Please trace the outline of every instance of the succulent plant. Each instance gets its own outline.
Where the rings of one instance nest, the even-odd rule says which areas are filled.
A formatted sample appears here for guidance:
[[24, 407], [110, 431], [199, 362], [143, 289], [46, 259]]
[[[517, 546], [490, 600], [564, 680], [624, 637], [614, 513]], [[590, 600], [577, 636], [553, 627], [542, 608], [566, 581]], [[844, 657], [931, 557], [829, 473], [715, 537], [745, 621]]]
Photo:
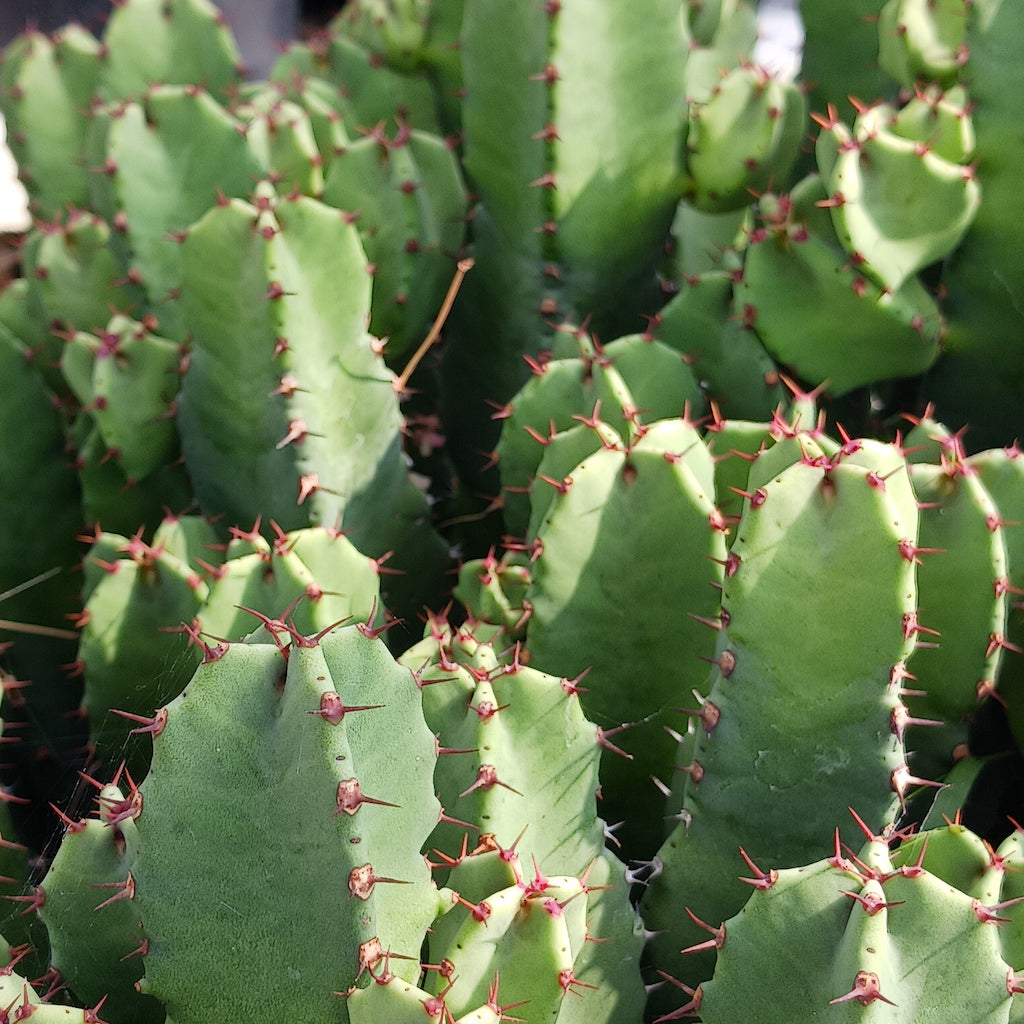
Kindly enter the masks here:
[[803, 83], [784, 80], [756, 63], [757, 7], [745, 0], [353, 1], [324, 31], [284, 51], [266, 81], [245, 81], [232, 35], [207, 0], [119, 0], [100, 39], [79, 27], [20, 36], [2, 55], [0, 104], [36, 220], [21, 246], [21, 275], [0, 293], [0, 674], [5, 762], [0, 771], [7, 966], [0, 971], [0, 1018], [209, 1024], [229, 1015], [248, 1020], [635, 1023], [645, 1020], [1018, 1019], [1022, 964], [1017, 900], [1024, 784], [1024, 575], [1018, 183], [1019, 19], [1008, 0], [804, 0]]

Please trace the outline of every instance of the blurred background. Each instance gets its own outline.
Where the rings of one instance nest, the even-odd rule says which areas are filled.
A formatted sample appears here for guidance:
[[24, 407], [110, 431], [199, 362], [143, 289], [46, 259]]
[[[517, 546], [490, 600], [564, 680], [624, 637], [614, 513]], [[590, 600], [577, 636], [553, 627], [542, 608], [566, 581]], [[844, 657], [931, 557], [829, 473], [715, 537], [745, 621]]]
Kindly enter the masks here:
[[[215, 0], [235, 35], [251, 78], [265, 78], [282, 47], [292, 40], [305, 37], [325, 25], [344, 5], [345, 0]], [[82, 24], [97, 36], [101, 35], [111, 0], [0, 0], [0, 50], [28, 26], [49, 33], [72, 21]], [[754, 59], [778, 75], [793, 77], [798, 67], [802, 32], [797, 11], [798, 0], [761, 0], [759, 15], [762, 37]], [[0, 234], [23, 232], [29, 225], [25, 194], [16, 178], [16, 167], [4, 141], [4, 125], [0, 117]]]
[[[233, 30], [252, 78], [265, 78], [281, 45], [328, 22], [344, 6], [344, 0], [215, 0]], [[111, 6], [110, 0], [1, 0], [0, 5], [0, 47], [6, 46], [13, 37], [30, 25], [44, 32], [52, 31], [75, 20], [97, 35], [101, 34], [106, 16]]]

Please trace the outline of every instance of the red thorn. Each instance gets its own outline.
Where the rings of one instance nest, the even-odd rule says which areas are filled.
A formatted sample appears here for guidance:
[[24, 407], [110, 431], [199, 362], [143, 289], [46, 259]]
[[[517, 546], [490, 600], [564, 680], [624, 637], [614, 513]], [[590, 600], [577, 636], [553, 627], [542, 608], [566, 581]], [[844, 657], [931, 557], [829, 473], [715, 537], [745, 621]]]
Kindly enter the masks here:
[[84, 1024], [105, 1024], [98, 1015], [101, 1008], [109, 996], [105, 995], [94, 1006], [83, 1010], [83, 1020]]
[[402, 884], [409, 884], [408, 882], [396, 879], [376, 876], [371, 864], [367, 863], [352, 869], [349, 874], [348, 885], [350, 896], [365, 901], [369, 899], [375, 885], [379, 883]]
[[118, 709], [112, 708], [110, 712], [128, 720], [140, 723], [140, 727], [132, 730], [130, 735], [138, 735], [148, 733], [155, 737], [160, 735], [166, 726], [168, 714], [166, 708], [160, 708], [150, 717], [139, 715]]
[[681, 950], [682, 955], [711, 949], [720, 950], [724, 946], [726, 938], [726, 930], [724, 922], [716, 928], [709, 925], [694, 914], [689, 907], [684, 907], [685, 912], [695, 924], [711, 934], [712, 938], [696, 945]]
[[945, 549], [917, 547], [911, 540], [903, 538], [899, 541], [898, 545], [901, 556], [904, 560], [913, 564], [922, 564], [921, 560], [918, 556], [922, 554], [941, 553], [945, 553]]
[[356, 814], [362, 804], [372, 804], [395, 808], [400, 805], [364, 796], [361, 790], [360, 784], [356, 778], [350, 778], [339, 782], [337, 789], [335, 816], [342, 813], [352, 816]]
[[202, 663], [207, 664], [218, 660], [228, 651], [230, 641], [222, 640], [213, 648], [202, 639], [203, 635], [198, 624], [183, 624], [181, 629], [189, 636], [191, 643], [201, 647], [204, 653]]
[[457, 892], [452, 891], [451, 898], [453, 904], [460, 904], [466, 907], [477, 922], [482, 923], [486, 926], [488, 918], [491, 916], [492, 910], [489, 904], [484, 901], [474, 904], [466, 900]]
[[856, 974], [852, 990], [844, 995], [829, 1001], [829, 1005], [855, 1000], [866, 1006], [876, 1000], [880, 1000], [891, 1005], [898, 1005], [881, 994], [877, 975], [864, 971], [860, 971]]
[[122, 899], [135, 899], [135, 879], [129, 871], [126, 878], [123, 882], [105, 883], [100, 883], [90, 886], [93, 888], [106, 888], [119, 890], [114, 895], [97, 905], [94, 909], [99, 910], [103, 909]]
[[30, 894], [22, 895], [5, 895], [4, 898], [12, 902], [20, 902], [26, 904], [25, 909], [21, 912], [19, 916], [24, 916], [36, 911], [45, 904], [46, 896], [45, 892], [42, 886], [34, 886]]
[[613, 736], [634, 726], [636, 723], [624, 723], [611, 729], [606, 730], [600, 727], [596, 728], [596, 737], [598, 746], [611, 751], [623, 757], [628, 760], [633, 760], [635, 756], [626, 752], [616, 745], [610, 742], [609, 737]]
[[[69, 830], [73, 832], [82, 832], [87, 826], [86, 820], [76, 820], [72, 819], [56, 805], [51, 802], [49, 805]], [[21, 849], [26, 849], [22, 846]]]
[[1016, 653], [1024, 653], [1021, 647], [1008, 641], [1006, 637], [1000, 633], [991, 633], [986, 650], [986, 658], [990, 657], [997, 649], [1004, 649]]
[[497, 706], [489, 701], [482, 701], [476, 706], [469, 704], [467, 709], [475, 712], [483, 722], [489, 721], [494, 715], [510, 706], [509, 704]]
[[898, 873], [903, 877], [908, 878], [916, 878], [925, 872], [924, 863], [928, 844], [930, 836], [925, 835], [922, 841], [917, 859], [913, 864], [900, 866]]
[[911, 716], [905, 704], [899, 703], [894, 708], [890, 716], [890, 722], [891, 730], [902, 743], [907, 726], [928, 727], [937, 727], [943, 725], [942, 721], [924, 719]]
[[138, 946], [120, 958], [120, 963], [139, 956], [144, 957], [148, 955], [150, 946], [150, 940], [139, 936], [135, 936], [140, 939]]
[[575, 990], [577, 988], [584, 988], [596, 990], [596, 986], [581, 981], [575, 977], [572, 968], [568, 968], [559, 972], [559, 983], [564, 994], [573, 994], [579, 996], [583, 994]]
[[[128, 792], [126, 796], [117, 800], [100, 797], [100, 815], [106, 826], [115, 826], [126, 820], [135, 820], [142, 814], [143, 801], [142, 794], [126, 770], [128, 781]], [[112, 785], [117, 786], [120, 774], [120, 770]]]
[[[421, 964], [421, 970], [425, 971], [430, 970], [436, 971], [439, 976], [449, 980], [455, 977], [455, 965], [449, 958], [443, 958], [439, 965]], [[413, 959], [407, 957], [402, 959]]]
[[1005, 908], [1024, 901], [1024, 896], [1012, 898], [991, 906], [983, 905], [979, 899], [972, 899], [972, 908], [979, 921], [984, 924], [989, 923], [1011, 923], [1011, 918], [999, 916], [997, 912]]
[[353, 712], [380, 709], [385, 705], [359, 706], [348, 706], [344, 705], [339, 694], [334, 691], [326, 691], [321, 696], [319, 709], [307, 712], [308, 714], [321, 716], [327, 722], [333, 726], [339, 725], [347, 713]]
[[890, 777], [891, 787], [900, 799], [901, 808], [905, 810], [905, 795], [910, 788], [918, 786], [931, 787], [941, 789], [946, 788], [946, 784], [941, 782], [923, 779], [912, 775], [908, 766], [904, 763], [892, 772]]
[[755, 874], [754, 878], [741, 877], [739, 880], [758, 889], [767, 890], [777, 882], [780, 873], [775, 869], [765, 872], [757, 866], [741, 846], [739, 852], [750, 869]]
[[580, 681], [588, 674], [592, 668], [588, 667], [575, 677], [571, 679], [562, 678], [560, 681], [561, 686], [568, 696], [578, 696], [580, 693], [587, 692], [587, 688], [579, 686]]
[[935, 636], [940, 636], [939, 631], [925, 627], [919, 624], [918, 617], [918, 613], [916, 612], [905, 613], [902, 617], [902, 627], [904, 639], [908, 640], [917, 633], [923, 633]]
[[478, 769], [477, 778], [471, 786], [461, 793], [461, 798], [478, 789], [490, 789], [496, 786], [500, 786], [520, 796], [523, 794], [499, 779], [494, 765], [488, 764], [481, 764]]
[[759, 486], [753, 493], [731, 486], [728, 488], [738, 495], [746, 499], [752, 508], [758, 508], [763, 505], [767, 497], [767, 491], [763, 488]]
[[848, 811], [869, 842], [885, 842], [884, 838], [873, 833], [861, 817], [852, 807], [848, 807]]
[[869, 917], [873, 916], [885, 908], [901, 905], [907, 901], [886, 901], [878, 894], [870, 890], [866, 893], [856, 893], [844, 890], [840, 890], [841, 894], [845, 895], [861, 903]]
[[[383, 625], [376, 627], [370, 627], [367, 623], [357, 622], [356, 625], [357, 630], [369, 639], [374, 640], [393, 628], [404, 622], [404, 619], [398, 618], [389, 618]], [[370, 619], [374, 618], [375, 610]]]
[[505, 1011], [527, 1004], [530, 1000], [523, 1000], [518, 1002], [502, 1005], [498, 1003], [498, 994], [500, 982], [500, 974], [496, 969], [493, 982], [489, 985], [487, 1007], [498, 1014], [499, 1021], [517, 1022], [525, 1024], [523, 1019], [506, 1015]]
[[656, 1018], [652, 1024], [663, 1024], [670, 1021], [680, 1020], [684, 1017], [692, 1017], [699, 1012], [702, 1002], [703, 992], [700, 986], [695, 989], [691, 988], [659, 969], [657, 973], [666, 981], [685, 992], [692, 999], [687, 1004], [669, 1013]]
[[702, 764], [695, 759], [689, 765], [681, 766], [677, 765], [673, 766], [674, 770], [687, 774], [690, 778], [694, 786], [699, 785], [705, 775], [705, 770]]
[[700, 709], [688, 709], [678, 708], [673, 710], [701, 719], [706, 735], [710, 735], [720, 720], [720, 710], [716, 704], [706, 699], [702, 699]]
[[717, 631], [723, 630], [725, 624], [722, 616], [711, 618], [700, 616], [693, 613], [688, 613], [690, 618]]

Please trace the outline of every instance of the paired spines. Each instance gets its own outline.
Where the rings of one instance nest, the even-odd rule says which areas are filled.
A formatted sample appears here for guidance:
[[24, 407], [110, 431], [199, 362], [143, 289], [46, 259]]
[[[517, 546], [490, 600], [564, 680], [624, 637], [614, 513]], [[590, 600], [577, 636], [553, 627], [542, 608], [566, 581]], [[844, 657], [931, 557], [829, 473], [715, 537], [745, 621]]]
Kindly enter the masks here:
[[[215, 1002], [246, 1007], [254, 1020], [296, 1011], [297, 1000], [312, 1020], [338, 1012], [332, 991], [347, 991], [360, 973], [360, 946], [376, 937], [384, 948], [413, 957], [397, 970], [412, 978], [423, 934], [439, 908], [439, 899], [419, 850], [439, 814], [432, 783], [434, 741], [422, 718], [412, 674], [396, 665], [381, 641], [355, 625], [308, 638], [273, 626], [274, 644], [263, 640], [231, 645], [201, 666], [184, 694], [167, 707], [167, 723], [154, 742], [153, 771], [140, 788], [143, 809], [138, 819], [138, 862], [134, 871], [135, 905], [150, 941], [144, 987], [165, 1001], [176, 1020], [206, 1020]], [[331, 693], [340, 698], [340, 715], [320, 713]], [[363, 798], [355, 804], [345, 798], [356, 778]], [[224, 959], [236, 961], [225, 988]]]
[[[917, 610], [913, 567], [901, 557], [899, 541], [916, 533], [916, 505], [895, 500], [892, 490], [871, 477], [874, 470], [838, 453], [834, 456], [808, 454], [782, 465], [746, 497], [726, 563], [710, 687], [691, 740], [681, 739], [686, 759], [676, 761], [682, 790], [678, 824], [660, 851], [643, 904], [648, 925], [666, 933], [653, 941], [658, 966], [693, 985], [711, 971], [707, 953], [688, 957], [685, 965], [669, 966], [666, 957], [702, 941], [698, 927], [668, 909], [688, 905], [701, 920], [716, 923], [740, 910], [747, 893], [727, 864], [738, 842], [758, 864], [800, 861], [814, 848], [822, 822], [838, 817], [850, 801], [871, 807], [871, 814], [885, 820], [898, 812], [906, 753], [891, 724], [900, 700], [893, 674], [913, 648], [913, 637], [904, 633], [903, 621]], [[752, 464], [750, 473], [776, 449], [771, 447]], [[823, 586], [829, 601], [814, 600]]]
[[301, 632], [315, 634], [334, 623], [351, 620], [378, 626], [381, 619], [379, 565], [362, 554], [339, 532], [313, 527], [287, 534], [278, 529], [272, 545], [255, 529], [248, 541], [237, 540], [225, 548], [210, 523], [198, 517], [168, 517], [147, 542], [140, 533], [130, 538], [104, 532], [93, 538], [84, 560], [85, 589], [77, 663], [84, 680], [83, 708], [90, 721], [92, 753], [110, 767], [120, 757], [140, 780], [148, 766], [148, 741], [138, 726], [183, 689], [202, 658], [203, 644], [238, 641], [266, 622], [273, 622], [283, 615]]
[[837, 1020], [917, 1020], [934, 1013], [990, 1022], [1008, 1021], [1015, 976], [1000, 954], [1000, 930], [994, 919], [1003, 912], [954, 887], [929, 870], [928, 861], [896, 847], [897, 837], [874, 836], [857, 852], [840, 846], [837, 833], [834, 855], [805, 866], [779, 869], [754, 888], [744, 908], [721, 925], [723, 937], [714, 978], [700, 986], [700, 1018], [710, 1024], [735, 1020], [741, 1012], [754, 1021], [815, 1021], [826, 1013]]

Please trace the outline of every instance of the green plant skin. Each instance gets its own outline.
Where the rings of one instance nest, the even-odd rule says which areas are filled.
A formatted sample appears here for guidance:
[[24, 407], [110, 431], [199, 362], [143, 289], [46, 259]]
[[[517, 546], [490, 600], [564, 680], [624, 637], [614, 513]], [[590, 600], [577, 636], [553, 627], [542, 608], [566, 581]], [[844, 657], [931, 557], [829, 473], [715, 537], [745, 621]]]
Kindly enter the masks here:
[[149, 764], [149, 740], [131, 735], [137, 723], [110, 713], [114, 709], [145, 717], [181, 692], [199, 663], [199, 651], [189, 651], [180, 624], [192, 622], [208, 596], [208, 588], [189, 565], [136, 539], [108, 535], [97, 539], [97, 548], [113, 544], [118, 554], [109, 562], [92, 553], [93, 564], [102, 563], [103, 571], [87, 597], [77, 656], [85, 679], [83, 706], [90, 719], [90, 738], [97, 757], [111, 773], [123, 759], [135, 779], [142, 779]]
[[87, 114], [100, 77], [103, 62], [99, 42], [82, 26], [69, 25], [50, 38], [37, 31], [23, 34], [4, 51], [0, 79], [0, 108], [6, 121], [8, 142], [20, 167], [34, 213], [46, 221], [57, 217], [65, 207], [83, 207], [88, 203], [90, 174], [79, 158], [89, 123]]
[[396, 366], [424, 336], [447, 291], [465, 237], [467, 198], [459, 167], [451, 148], [439, 136], [400, 127], [392, 139], [381, 131], [356, 140], [333, 157], [322, 193], [323, 201], [347, 212], [354, 218], [368, 260], [374, 272], [370, 333], [386, 342], [385, 355]]
[[[489, 0], [467, 6], [461, 40], [465, 89], [463, 121], [467, 181], [480, 201], [473, 220], [475, 269], [467, 279], [452, 318], [443, 371], [447, 382], [444, 417], [461, 470], [471, 480], [480, 470], [458, 454], [461, 448], [489, 448], [497, 436], [486, 401], [504, 404], [521, 386], [528, 375], [520, 356], [534, 356], [551, 343], [551, 324], [592, 320], [594, 329], [606, 339], [636, 331], [640, 314], [653, 313], [658, 302], [654, 272], [676, 207], [685, 123], [683, 117], [685, 44], [677, 4], [660, 0], [628, 5], [571, 1], [553, 5]], [[631, 58], [638, 51], [647, 55], [642, 67]]]
[[[637, 435], [643, 424], [681, 414], [686, 409], [702, 405], [701, 390], [689, 367], [670, 346], [640, 335], [621, 337], [602, 347], [582, 332], [573, 332], [564, 347], [572, 352], [535, 366], [532, 376], [502, 411], [502, 431], [496, 452], [504, 496], [503, 516], [507, 533], [530, 541], [535, 536], [550, 494], [538, 473], [558, 481], [587, 455], [606, 444], [612, 445]], [[593, 429], [589, 444], [579, 430], [555, 443], [553, 436], [599, 418], [604, 423], [604, 435]], [[554, 473], [554, 459], [564, 469]], [[544, 459], [550, 463], [541, 470]]]
[[[697, 737], [685, 782], [681, 820], [658, 854], [659, 864], [641, 904], [646, 925], [659, 933], [650, 947], [655, 964], [693, 986], [711, 974], [710, 954], [699, 952], [680, 961], [677, 954], [707, 937], [677, 909], [686, 906], [713, 927], [740, 909], [746, 894], [731, 864], [738, 844], [758, 863], [790, 863], [812, 854], [818, 835], [853, 802], [885, 820], [898, 806], [893, 786], [905, 754], [891, 723], [899, 702], [892, 680], [911, 649], [904, 617], [916, 611], [913, 563], [901, 556], [900, 539], [916, 534], [916, 505], [872, 484], [869, 469], [839, 455], [832, 460], [809, 458], [779, 470], [745, 505], [730, 552], [723, 599], [727, 625], [721, 629], [707, 702], [715, 713], [696, 721]], [[825, 584], [831, 596], [827, 605], [807, 601]], [[823, 684], [828, 698], [812, 697]]]
[[107, 23], [103, 39], [106, 49], [100, 93], [107, 101], [139, 96], [155, 84], [200, 83], [213, 94], [226, 98], [241, 82], [239, 50], [217, 7], [208, 0], [134, 0], [116, 7]]
[[[671, 779], [675, 743], [662, 727], [672, 718], [668, 710], [706, 685], [706, 672], [696, 654], [713, 655], [714, 638], [698, 620], [716, 615], [718, 603], [713, 584], [721, 581], [726, 552], [724, 534], [714, 515], [712, 469], [707, 451], [689, 421], [675, 420], [656, 424], [632, 447], [603, 448], [569, 473], [567, 486], [558, 490], [537, 533], [537, 554], [527, 598], [533, 610], [527, 629], [527, 644], [538, 665], [571, 679], [589, 667], [582, 704], [586, 715], [606, 732], [612, 745], [603, 755], [601, 813], [611, 824], [626, 821], [619, 836], [626, 857], [649, 857], [661, 842], [660, 797], [650, 778]], [[652, 597], [661, 614], [650, 616], [639, 612]], [[618, 736], [614, 731], [624, 723], [638, 723]]]
[[999, 928], [980, 915], [972, 898], [920, 866], [898, 870], [884, 840], [872, 839], [854, 859], [844, 856], [837, 843], [835, 856], [800, 868], [776, 869], [765, 866], [750, 899], [738, 914], [726, 921], [714, 979], [701, 986], [700, 1015], [705, 1024], [730, 1024], [741, 1019], [756, 1024], [772, 1024], [783, 1019], [799, 1024], [827, 1017], [844, 1022], [922, 1020], [933, 1014], [951, 1021], [1007, 1022], [1012, 998], [1007, 989], [1007, 966], [1000, 954]]
[[[134, 869], [134, 905], [148, 941], [143, 990], [166, 1002], [169, 1022], [206, 1024], [221, 1014], [243, 1014], [248, 1021], [346, 1020], [345, 1004], [331, 993], [347, 991], [359, 975], [359, 945], [376, 936], [384, 948], [413, 957], [393, 964], [402, 975], [415, 978], [420, 944], [441, 903], [418, 849], [437, 821], [439, 806], [433, 796], [434, 739], [424, 723], [412, 675], [394, 663], [381, 639], [350, 625], [306, 641], [274, 628], [273, 641], [233, 644], [210, 655], [181, 696], [167, 706], [166, 726], [154, 737], [153, 768], [141, 786]], [[344, 706], [381, 705], [372, 710], [348, 711], [334, 723], [320, 711], [324, 694], [338, 693]], [[338, 786], [353, 778], [361, 780], [352, 815], [338, 805]], [[360, 872], [371, 876], [368, 886], [359, 885]]]
[[137, 795], [110, 784], [99, 791], [97, 816], [69, 824], [59, 849], [41, 884], [45, 899], [38, 912], [50, 938], [51, 960], [80, 1002], [93, 1006], [103, 1000], [102, 1017], [112, 1024], [162, 1024], [165, 1014], [159, 1001], [139, 993], [134, 986], [144, 973], [141, 957], [131, 955], [139, 949], [137, 914], [130, 900], [107, 900], [107, 896], [116, 896], [127, 874], [134, 866], [128, 851], [137, 849], [134, 820], [120, 817], [129, 804], [125, 794]]
[[1014, 124], [1013, 98], [1024, 86], [1024, 70], [1014, 56], [1020, 52], [1022, 29], [1012, 3], [995, 0], [969, 5], [965, 43], [969, 61], [959, 75], [975, 113], [973, 117], [979, 155], [978, 174], [984, 197], [971, 229], [942, 276], [948, 291], [946, 310], [949, 321], [944, 357], [926, 380], [925, 395], [936, 403], [939, 418], [954, 425], [971, 422], [970, 444], [977, 450], [1004, 446], [1021, 433], [1020, 395], [1024, 380], [1024, 359], [1020, 345], [1024, 284], [1020, 262], [1006, 257], [1019, 249], [1017, 226], [1024, 212], [1024, 199], [1013, 178], [1020, 163], [1020, 139], [1006, 126]]

